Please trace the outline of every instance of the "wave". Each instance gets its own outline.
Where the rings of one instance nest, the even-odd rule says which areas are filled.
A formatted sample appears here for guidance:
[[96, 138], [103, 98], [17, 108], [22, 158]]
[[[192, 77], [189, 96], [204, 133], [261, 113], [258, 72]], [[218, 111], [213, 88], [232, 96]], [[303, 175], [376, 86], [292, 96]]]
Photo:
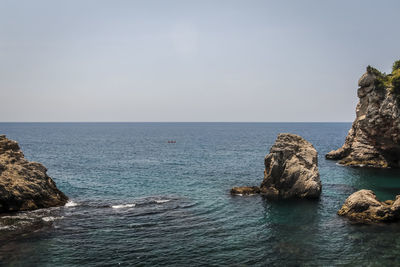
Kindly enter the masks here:
[[77, 203], [71, 200], [69, 201], [65, 204], [65, 207], [74, 207], [78, 205]]
[[129, 208], [134, 207], [137, 205], [134, 203], [130, 203], [132, 204], [126, 204], [116, 205], [110, 206], [114, 209]]
[[140, 199], [132, 203], [122, 204], [114, 205], [110, 206], [115, 209], [128, 208], [145, 206], [149, 205], [160, 204], [166, 203], [171, 201], [173, 199], [155, 199], [151, 197], [150, 198]]
[[0, 232], [2, 230], [6, 230], [15, 229], [15, 226], [11, 225], [7, 225], [3, 226], [0, 226]]
[[46, 222], [50, 222], [55, 221], [55, 220], [64, 218], [63, 216], [59, 217], [48, 216], [46, 217], [42, 217], [42, 220]]
[[159, 204], [165, 203], [171, 201], [170, 199], [162, 199], [160, 200], [155, 200], [156, 203]]

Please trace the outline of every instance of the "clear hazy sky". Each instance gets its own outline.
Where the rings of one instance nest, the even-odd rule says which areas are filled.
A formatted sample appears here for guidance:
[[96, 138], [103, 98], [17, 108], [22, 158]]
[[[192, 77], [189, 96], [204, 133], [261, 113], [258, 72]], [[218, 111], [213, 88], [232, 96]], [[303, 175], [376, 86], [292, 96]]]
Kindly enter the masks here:
[[399, 25], [400, 1], [321, 1], [254, 1], [250, 0], [236, 1], [154, 1], [48, 0], [8, 1], [0, 0], [0, 121], [352, 121], [355, 116], [357, 81], [369, 63], [382, 71], [389, 72], [393, 61], [400, 58], [400, 40]]

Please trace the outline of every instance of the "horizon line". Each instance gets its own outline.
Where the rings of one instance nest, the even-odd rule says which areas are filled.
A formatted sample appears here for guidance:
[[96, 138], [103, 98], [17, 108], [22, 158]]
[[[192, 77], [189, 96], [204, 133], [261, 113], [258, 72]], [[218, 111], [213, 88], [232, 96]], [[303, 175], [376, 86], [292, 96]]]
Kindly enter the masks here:
[[352, 123], [352, 121], [0, 121], [0, 123]]

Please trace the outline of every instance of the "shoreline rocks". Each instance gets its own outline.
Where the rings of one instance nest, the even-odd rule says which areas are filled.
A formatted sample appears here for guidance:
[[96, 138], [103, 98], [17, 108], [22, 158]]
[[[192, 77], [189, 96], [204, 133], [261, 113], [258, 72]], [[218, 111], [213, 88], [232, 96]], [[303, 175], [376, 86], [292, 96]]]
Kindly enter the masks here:
[[362, 75], [358, 82], [359, 87], [358, 92], [359, 101], [356, 108], [356, 117], [342, 147], [326, 154], [326, 159], [339, 160], [339, 164], [349, 166], [361, 166], [379, 168], [400, 167], [400, 112], [399, 97], [398, 93], [389, 82], [390, 78], [394, 75], [393, 73], [400, 70], [394, 69], [392, 74], [386, 75], [371, 67], [367, 67], [367, 72]]
[[35, 210], [35, 209], [66, 205], [68, 200], [67, 196], [59, 190], [53, 180], [47, 174], [47, 169], [41, 164], [37, 162], [30, 162], [24, 158], [24, 155], [17, 142], [9, 139], [4, 135], [0, 135], [0, 213], [18, 211]]
[[286, 133], [280, 133], [277, 138], [269, 153], [265, 158], [264, 162], [265, 168], [264, 175], [264, 179], [259, 187], [235, 187], [231, 189], [231, 194], [236, 195], [248, 195], [260, 193], [268, 198], [317, 198], [320, 196], [322, 187], [319, 174], [317, 152], [310, 142], [297, 135]]
[[338, 215], [346, 217], [355, 222], [360, 223], [392, 222], [400, 220], [400, 195], [397, 195], [395, 200], [379, 201], [373, 191], [364, 189], [358, 191], [354, 193], [348, 197], [340, 210], [338, 211]]

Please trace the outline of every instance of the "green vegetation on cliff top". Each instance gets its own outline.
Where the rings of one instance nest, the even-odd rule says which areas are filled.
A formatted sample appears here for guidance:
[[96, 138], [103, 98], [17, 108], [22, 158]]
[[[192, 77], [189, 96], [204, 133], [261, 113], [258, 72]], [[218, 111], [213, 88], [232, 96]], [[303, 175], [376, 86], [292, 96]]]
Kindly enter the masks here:
[[400, 60], [398, 60], [393, 63], [392, 70], [391, 74], [382, 73], [378, 70], [377, 69], [370, 66], [367, 67], [367, 72], [372, 74], [377, 78], [375, 81], [375, 87], [378, 89], [384, 89], [386, 88], [392, 92], [397, 95], [400, 95]]

